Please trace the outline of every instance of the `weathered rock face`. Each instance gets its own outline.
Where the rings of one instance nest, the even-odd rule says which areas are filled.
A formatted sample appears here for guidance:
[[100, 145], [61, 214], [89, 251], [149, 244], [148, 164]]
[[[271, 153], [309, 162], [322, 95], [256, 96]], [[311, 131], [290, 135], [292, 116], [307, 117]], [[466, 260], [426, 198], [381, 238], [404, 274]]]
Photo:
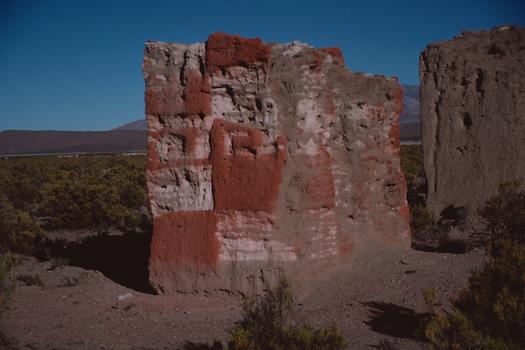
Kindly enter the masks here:
[[487, 199], [496, 194], [500, 183], [521, 180], [525, 185], [525, 29], [513, 27], [500, 27], [487, 32], [468, 32], [449, 41], [429, 45], [420, 56], [421, 108], [423, 139], [424, 167], [428, 182], [428, 194], [427, 203], [436, 220], [445, 219], [463, 222], [466, 230], [475, 230], [479, 223], [477, 210]]
[[146, 43], [144, 63], [146, 111], [149, 130], [148, 163], [148, 189], [154, 220], [154, 229], [149, 270], [151, 283], [161, 292], [207, 290], [227, 290], [245, 293], [257, 292], [284, 270], [295, 278], [309, 277], [345, 263], [355, 254], [387, 245], [410, 245], [410, 237], [405, 182], [399, 165], [399, 128], [397, 120], [402, 107], [402, 91], [397, 80], [352, 73], [346, 69], [339, 49], [314, 49], [304, 44], [266, 45], [258, 39], [248, 39], [218, 33], [210, 36], [205, 44], [182, 45], [151, 42]]

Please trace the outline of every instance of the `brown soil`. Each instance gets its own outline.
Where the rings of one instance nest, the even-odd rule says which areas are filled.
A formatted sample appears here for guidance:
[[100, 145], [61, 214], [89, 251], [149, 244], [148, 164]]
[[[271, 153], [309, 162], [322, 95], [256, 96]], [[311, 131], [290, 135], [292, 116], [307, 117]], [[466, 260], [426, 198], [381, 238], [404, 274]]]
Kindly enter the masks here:
[[[19, 281], [3, 316], [0, 326], [11, 343], [8, 349], [177, 349], [187, 342], [208, 342], [227, 339], [227, 331], [241, 315], [241, 297], [225, 293], [165, 296], [142, 293], [116, 283], [100, 272], [61, 264], [57, 261], [40, 262], [33, 258], [24, 258], [21, 264], [14, 269], [13, 276], [27, 275], [40, 277], [44, 285], [26, 285], [31, 283]], [[416, 325], [417, 313], [425, 311], [422, 295], [424, 289], [437, 287], [439, 301], [445, 306], [467, 282], [470, 272], [483, 266], [485, 259], [482, 251], [476, 250], [465, 254], [431, 253], [405, 249], [379, 251], [373, 256], [356, 257], [351, 268], [340, 269], [321, 281], [297, 289], [299, 306], [297, 318], [313, 325], [325, 326], [333, 322], [339, 327], [347, 339], [351, 349], [366, 349], [376, 347], [382, 339], [388, 339], [402, 349], [418, 349], [425, 346], [412, 338], [412, 331]]]

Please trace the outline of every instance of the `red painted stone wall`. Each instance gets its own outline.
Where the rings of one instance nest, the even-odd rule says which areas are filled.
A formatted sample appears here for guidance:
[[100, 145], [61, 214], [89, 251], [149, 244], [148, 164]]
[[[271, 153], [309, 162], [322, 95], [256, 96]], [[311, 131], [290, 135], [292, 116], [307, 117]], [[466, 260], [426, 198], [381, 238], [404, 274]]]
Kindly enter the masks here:
[[150, 264], [150, 281], [160, 292], [216, 290], [228, 290], [245, 293], [257, 292], [284, 271], [298, 280], [313, 278], [379, 247], [410, 244], [405, 182], [399, 168], [399, 128], [397, 120], [402, 107], [402, 91], [397, 80], [351, 73], [344, 66], [344, 59], [339, 48], [315, 49], [300, 43], [268, 45], [256, 40], [216, 32], [203, 44], [182, 45], [151, 42], [146, 43], [144, 60], [146, 116], [149, 130], [148, 159], [148, 191], [154, 219]]

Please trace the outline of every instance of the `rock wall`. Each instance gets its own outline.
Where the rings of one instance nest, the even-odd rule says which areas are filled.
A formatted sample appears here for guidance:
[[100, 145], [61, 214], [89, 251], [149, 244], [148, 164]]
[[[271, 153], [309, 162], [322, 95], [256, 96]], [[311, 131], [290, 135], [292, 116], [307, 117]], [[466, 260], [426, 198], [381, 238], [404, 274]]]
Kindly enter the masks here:
[[154, 221], [154, 228], [149, 269], [151, 282], [160, 292], [222, 290], [249, 293], [257, 292], [284, 271], [298, 280], [310, 278], [347, 263], [352, 256], [388, 245], [410, 246], [410, 234], [405, 180], [400, 170], [398, 117], [402, 108], [402, 90], [396, 79], [353, 73], [346, 69], [341, 51], [337, 48], [316, 49], [301, 43], [269, 45], [258, 40], [218, 33], [211, 35], [206, 43], [186, 45], [151, 42], [146, 43], [144, 61], [146, 113], [149, 131], [148, 154], [148, 190]]
[[423, 141], [424, 167], [428, 182], [428, 192], [427, 203], [436, 221], [444, 219], [463, 226], [466, 231], [477, 231], [481, 224], [476, 210], [488, 199], [496, 194], [500, 183], [519, 180], [525, 184], [525, 29], [507, 26], [484, 32], [467, 32], [449, 41], [429, 45], [420, 56], [421, 110]]

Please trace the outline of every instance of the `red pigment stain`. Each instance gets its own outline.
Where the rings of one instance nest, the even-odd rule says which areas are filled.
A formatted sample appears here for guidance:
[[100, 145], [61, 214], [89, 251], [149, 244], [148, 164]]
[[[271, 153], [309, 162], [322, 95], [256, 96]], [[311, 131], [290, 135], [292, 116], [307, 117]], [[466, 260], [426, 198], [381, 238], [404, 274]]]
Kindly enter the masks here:
[[408, 225], [410, 224], [411, 215], [410, 213], [410, 209], [408, 205], [404, 205], [404, 206], [399, 208], [398, 211], [404, 222]]
[[243, 38], [239, 36], [222, 33], [213, 33], [208, 38], [206, 45], [206, 52], [207, 58], [206, 62], [209, 72], [216, 72], [221, 68], [225, 68], [233, 66], [244, 66], [259, 62], [268, 62], [270, 55], [270, 46], [263, 43], [259, 38], [251, 39]]
[[402, 85], [398, 85], [394, 94], [394, 100], [396, 104], [396, 112], [398, 115], [402, 113], [403, 109], [403, 98], [404, 92], [401, 86]]
[[154, 171], [159, 169], [162, 167], [159, 155], [156, 146], [160, 139], [160, 135], [157, 131], [149, 130], [148, 133], [147, 154], [148, 166], [148, 170]]
[[180, 90], [174, 83], [166, 86], [157, 88], [151, 87], [146, 87], [145, 94], [146, 115], [167, 116], [174, 116], [184, 112], [184, 107], [182, 103]]
[[[249, 127], [220, 120], [215, 120], [210, 134], [212, 151], [212, 180], [215, 209], [259, 210], [271, 212], [278, 194], [281, 181], [282, 171], [286, 158], [284, 145], [286, 141], [280, 137], [274, 145], [276, 152], [268, 154], [260, 154], [260, 147], [265, 136], [259, 131]], [[232, 150], [228, 150], [227, 138], [231, 138]]]
[[331, 167], [331, 159], [330, 155], [324, 146], [321, 144], [321, 151], [319, 155], [313, 156], [300, 156], [300, 157], [304, 165], [310, 169], [310, 173], [306, 175], [305, 184], [305, 202], [308, 208], [330, 208], [335, 206], [335, 193], [334, 182]]
[[220, 246], [215, 234], [217, 227], [217, 216], [211, 211], [181, 211], [167, 214], [154, 218], [154, 228], [153, 237], [151, 245], [151, 254], [150, 261], [155, 261], [174, 266], [189, 266], [196, 267], [201, 271], [205, 271], [216, 266], [218, 261]]
[[395, 112], [397, 116], [393, 122], [391, 128], [389, 132], [389, 137], [391, 148], [395, 153], [399, 153], [400, 147], [400, 133], [399, 116], [403, 109], [403, 90], [400, 85], [395, 90], [393, 98], [396, 108]]
[[325, 112], [329, 117], [330, 115], [330, 119], [333, 120], [336, 113], [336, 106], [331, 95], [329, 96], [325, 96], [322, 100], [322, 105]]
[[395, 120], [392, 125], [389, 132], [388, 137], [390, 142], [390, 146], [393, 151], [397, 153], [399, 152], [400, 148], [400, 129], [399, 122]]
[[343, 55], [340, 49], [336, 47], [331, 48], [326, 48], [316, 49], [312, 52], [314, 57], [313, 69], [315, 66], [315, 70], [319, 71], [326, 56], [329, 55], [332, 57], [334, 63], [338, 65], [344, 66], [344, 60]]
[[344, 57], [342, 51], [337, 47], [332, 47], [328, 48], [322, 48], [317, 50], [319, 51], [330, 55], [336, 64], [343, 66], [344, 66], [345, 62], [344, 61]]
[[349, 238], [347, 236], [343, 236], [340, 240], [338, 246], [338, 248], [340, 255], [345, 256], [349, 256], [351, 255], [353, 251], [353, 247], [351, 243]]
[[306, 186], [307, 190], [307, 195], [308, 201], [312, 203], [314, 208], [330, 208], [335, 206], [335, 196], [334, 179], [332, 175], [332, 162], [330, 158], [330, 155], [327, 150], [323, 147], [320, 155], [312, 158], [307, 164], [313, 168], [311, 169], [316, 169], [315, 174], [309, 178]]
[[199, 115], [203, 116], [211, 114], [211, 85], [209, 75], [205, 73], [204, 77], [201, 77], [200, 73], [194, 72], [189, 72], [187, 75], [183, 98], [185, 103], [186, 114], [190, 116], [195, 115]]

